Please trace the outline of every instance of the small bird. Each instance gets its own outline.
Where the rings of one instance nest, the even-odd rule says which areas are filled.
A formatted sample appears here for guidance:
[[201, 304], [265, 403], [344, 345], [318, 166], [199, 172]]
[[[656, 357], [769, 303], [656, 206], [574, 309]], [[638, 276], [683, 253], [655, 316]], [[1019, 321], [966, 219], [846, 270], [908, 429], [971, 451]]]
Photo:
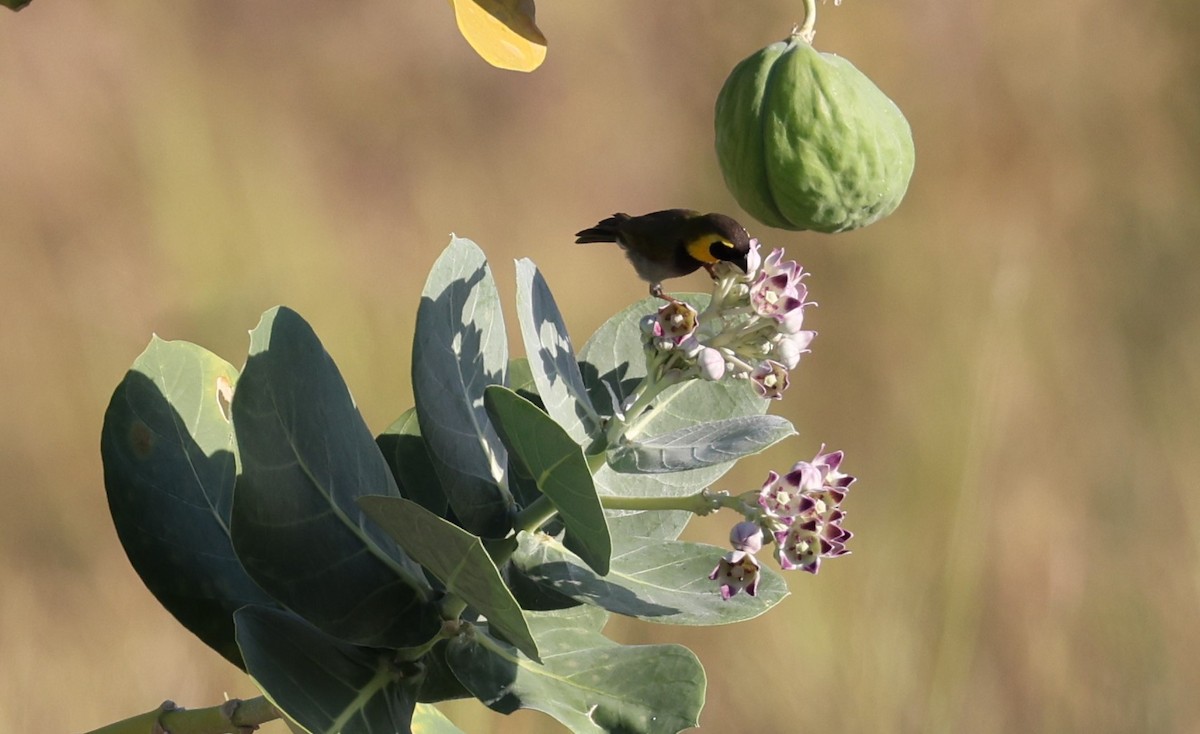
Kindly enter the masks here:
[[713, 276], [713, 266], [719, 262], [731, 262], [746, 272], [750, 239], [745, 229], [732, 218], [718, 213], [705, 214], [687, 209], [670, 209], [637, 216], [618, 213], [576, 234], [576, 243], [612, 242], [621, 246], [640, 278], [650, 283], [650, 295], [670, 301], [675, 300], [663, 293], [661, 280], [689, 274], [703, 266]]

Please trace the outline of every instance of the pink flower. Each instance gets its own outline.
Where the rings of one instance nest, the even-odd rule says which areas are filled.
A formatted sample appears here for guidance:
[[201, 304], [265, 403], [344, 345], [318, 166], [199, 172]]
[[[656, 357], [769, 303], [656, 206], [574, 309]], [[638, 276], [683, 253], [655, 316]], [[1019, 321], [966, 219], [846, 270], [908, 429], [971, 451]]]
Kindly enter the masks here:
[[772, 360], [764, 360], [751, 372], [750, 379], [756, 390], [761, 397], [771, 399], [781, 399], [789, 384], [789, 377], [787, 369], [781, 364]]
[[800, 489], [800, 485], [791, 478], [791, 474], [782, 478], [777, 472], [770, 471], [760, 491], [757, 502], [769, 517], [775, 518], [786, 524], [790, 523], [794, 517], [800, 513], [805, 498]]
[[817, 455], [810, 461], [799, 461], [783, 477], [771, 470], [758, 495], [757, 504], [769, 520], [766, 526], [772, 528], [776, 559], [783, 570], [800, 569], [814, 574], [819, 571], [821, 560], [849, 554], [846, 544], [853, 535], [841, 526], [846, 514], [840, 506], [855, 478], [839, 471], [844, 456], [842, 451], [825, 452], [823, 444]]
[[654, 337], [671, 341], [675, 345], [681, 344], [695, 332], [698, 322], [698, 312], [690, 305], [681, 301], [673, 301], [667, 303], [658, 310], [652, 332]]
[[814, 574], [818, 572], [822, 558], [831, 558], [849, 554], [846, 543], [853, 535], [839, 524], [846, 514], [840, 511], [834, 511], [828, 518], [822, 519], [816, 516], [794, 523], [785, 530], [775, 534], [777, 546], [777, 560], [783, 570], [799, 569]]
[[760, 578], [760, 564], [753, 554], [743, 551], [735, 550], [725, 555], [710, 575], [710, 579], [718, 582], [722, 599], [727, 600], [744, 590], [749, 596], [755, 596]]

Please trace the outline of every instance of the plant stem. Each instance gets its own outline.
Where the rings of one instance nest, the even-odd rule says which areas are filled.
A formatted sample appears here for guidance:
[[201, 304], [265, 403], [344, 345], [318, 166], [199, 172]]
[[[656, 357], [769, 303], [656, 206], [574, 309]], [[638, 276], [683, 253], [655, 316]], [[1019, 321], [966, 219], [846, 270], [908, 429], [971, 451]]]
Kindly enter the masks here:
[[816, 0], [804, 0], [805, 14], [804, 24], [796, 31], [792, 35], [797, 35], [803, 39], [808, 43], [811, 44], [815, 36], [816, 8]]
[[[543, 495], [526, 507], [518, 512], [513, 522], [514, 530], [518, 532], [522, 530], [533, 533], [554, 516], [557, 510], [549, 498]], [[494, 558], [499, 566], [500, 561]]]
[[588, 465], [590, 473], [594, 476], [603, 468], [607, 460], [606, 450], [602, 450], [597, 453], [585, 454], [585, 459]]
[[629, 497], [606, 495], [600, 497], [602, 508], [610, 510], [649, 511], [663, 511], [678, 510], [687, 511], [697, 515], [706, 515], [720, 507], [721, 503], [718, 495], [703, 490], [695, 494], [681, 497]]
[[280, 718], [282, 714], [264, 697], [260, 696], [249, 700], [232, 699], [218, 706], [189, 710], [178, 708], [170, 701], [151, 711], [94, 730], [87, 734], [145, 734], [151, 731], [156, 724], [172, 734], [238, 734], [243, 731], [256, 728], [262, 724]]
[[679, 383], [679, 379], [672, 379], [669, 375], [676, 373], [669, 373], [647, 384], [632, 406], [628, 410], [624, 422], [614, 423], [608, 434], [608, 442], [610, 446], [615, 445], [622, 439], [633, 439], [639, 432], [652, 413], [648, 410], [656, 399], [667, 389]]
[[[440, 604], [439, 609], [440, 616], [445, 620], [455, 620], [459, 618], [467, 606], [467, 602], [457, 595], [452, 593], [447, 593]], [[434, 640], [438, 641], [439, 637]]]

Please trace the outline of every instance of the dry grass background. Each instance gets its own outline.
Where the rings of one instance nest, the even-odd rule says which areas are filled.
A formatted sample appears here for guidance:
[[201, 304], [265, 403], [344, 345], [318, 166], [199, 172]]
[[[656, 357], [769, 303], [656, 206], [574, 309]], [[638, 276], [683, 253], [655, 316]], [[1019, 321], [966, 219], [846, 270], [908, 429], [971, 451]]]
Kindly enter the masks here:
[[[859, 482], [849, 500], [854, 556], [790, 579], [794, 595], [770, 615], [736, 628], [682, 629], [623, 622], [609, 627], [623, 641], [680, 641], [695, 648], [710, 674], [704, 731], [807, 732], [1195, 731], [1200, 724], [1200, 271], [1200, 49], [1196, 3], [1045, 0], [1041, 3], [853, 0], [821, 10], [817, 46], [849, 57], [899, 103], [915, 129], [919, 164], [906, 202], [894, 216], [862, 232], [831, 237], [750, 228], [810, 268], [820, 336], [779, 411], [796, 422], [801, 438], [741, 464], [724, 485], [754, 487], [769, 468], [811, 455], [823, 440], [843, 449]], [[79, 732], [152, 707], [166, 697], [193, 707], [255, 692], [247, 679], [197, 642], [160, 608], [127, 565], [107, 514], [97, 445], [109, 393], [152, 333], [197, 342], [240, 364], [260, 311], [285, 302], [312, 321], [377, 431], [410, 405], [410, 338], [422, 279], [452, 231], [476, 239], [490, 255], [506, 299], [512, 299], [513, 257], [532, 256], [555, 289], [577, 342], [643, 291], [614, 249], [572, 247], [571, 233], [613, 211], [685, 206], [739, 213], [723, 185], [712, 152], [712, 102], [728, 70], [751, 51], [784, 35], [801, 12], [800, 3], [612, 0], [602, 3], [542, 1], [539, 19], [552, 44], [546, 66], [529, 77], [490, 69], [467, 50], [445, 2], [217, 3], [132, 0], [62, 3], [40, 0], [19, 14], [0, 13], [0, 368], [5, 384], [0, 432], [0, 730]], [[559, 732], [554, 722], [529, 711], [507, 718], [458, 703], [446, 709], [467, 732]], [[725, 519], [695, 523], [689, 535], [721, 543]]]

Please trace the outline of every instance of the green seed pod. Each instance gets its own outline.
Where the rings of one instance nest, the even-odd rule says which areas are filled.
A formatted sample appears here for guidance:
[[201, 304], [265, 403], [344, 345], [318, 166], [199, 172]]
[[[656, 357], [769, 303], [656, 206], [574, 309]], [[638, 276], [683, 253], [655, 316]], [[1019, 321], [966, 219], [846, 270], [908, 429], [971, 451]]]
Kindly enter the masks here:
[[739, 63], [730, 74], [717, 98], [715, 122], [717, 156], [728, 187], [742, 208], [766, 225], [791, 230], [812, 230], [831, 233], [861, 228], [888, 215], [898, 206], [907, 189], [914, 165], [914, 147], [910, 128], [899, 108], [850, 62], [836, 55], [817, 52], [810, 44], [795, 35], [788, 40], [767, 46]]

